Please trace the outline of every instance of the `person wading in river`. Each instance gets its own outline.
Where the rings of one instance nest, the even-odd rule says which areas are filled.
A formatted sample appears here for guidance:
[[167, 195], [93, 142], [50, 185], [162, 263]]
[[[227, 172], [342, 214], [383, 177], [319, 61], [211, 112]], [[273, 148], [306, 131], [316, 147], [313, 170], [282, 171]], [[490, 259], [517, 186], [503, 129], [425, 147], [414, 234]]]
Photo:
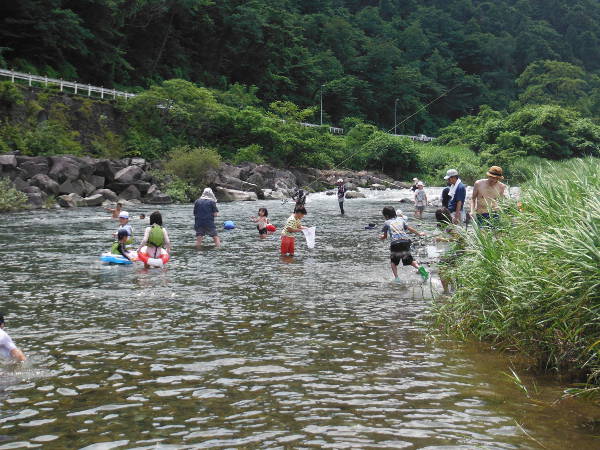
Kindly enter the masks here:
[[22, 351], [16, 346], [11, 338], [4, 330], [5, 324], [4, 315], [0, 312], [0, 354], [5, 358], [13, 358], [21, 362], [26, 360], [26, 358]]
[[507, 195], [506, 185], [499, 181], [504, 179], [502, 167], [497, 166], [491, 166], [488, 171], [486, 179], [477, 180], [474, 185], [471, 201], [471, 215], [475, 214], [476, 221], [479, 226], [492, 225], [499, 220], [498, 208], [499, 210], [498, 199]]
[[466, 198], [466, 187], [462, 182], [459, 177], [458, 171], [455, 169], [449, 169], [444, 179], [451, 184], [449, 194], [451, 198], [448, 205], [448, 208], [453, 217], [452, 222], [459, 225], [465, 220], [465, 214], [464, 205]]
[[337, 188], [338, 186], [337, 195], [338, 201], [341, 214], [341, 215], [345, 215], [344, 206], [344, 202], [346, 191], [345, 183], [344, 182], [341, 178], [337, 180]]
[[200, 198], [195, 201], [194, 209], [196, 240], [196, 249], [200, 249], [204, 235], [211, 236], [216, 247], [220, 247], [221, 243], [220, 239], [216, 230], [215, 221], [215, 217], [218, 215], [219, 211], [216, 205], [217, 200], [211, 188], [205, 188]]

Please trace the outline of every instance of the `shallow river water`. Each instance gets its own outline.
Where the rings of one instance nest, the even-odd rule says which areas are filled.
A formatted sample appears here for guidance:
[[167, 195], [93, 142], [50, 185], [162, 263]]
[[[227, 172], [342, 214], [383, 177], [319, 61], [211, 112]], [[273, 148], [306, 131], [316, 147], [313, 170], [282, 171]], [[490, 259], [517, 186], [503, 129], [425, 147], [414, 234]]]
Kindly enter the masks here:
[[[115, 224], [100, 208], [30, 212], [0, 216], [0, 308], [7, 317], [7, 331], [30, 358], [24, 367], [4, 362], [0, 367], [0, 449], [28, 447], [65, 448], [598, 448], [600, 411], [591, 404], [574, 400], [560, 400], [562, 388], [551, 380], [533, 379], [521, 373], [531, 399], [508, 376], [510, 360], [484, 349], [460, 344], [431, 330], [427, 314], [437, 282], [423, 284], [411, 268], [400, 270], [404, 283], [392, 284], [386, 244], [377, 240], [377, 231], [363, 230], [367, 222], [383, 223], [379, 212], [393, 194], [382, 193], [372, 198], [346, 201], [347, 217], [340, 217], [334, 197], [313, 195], [304, 224], [317, 226], [317, 248], [309, 251], [299, 237], [294, 261], [280, 259], [278, 234], [261, 241], [249, 218], [262, 205], [269, 207], [271, 221], [280, 227], [293, 205], [274, 201], [222, 204], [219, 220], [235, 220], [239, 226], [231, 232], [222, 232], [223, 248], [194, 249], [192, 205], [176, 205], [160, 208], [174, 245], [171, 261], [165, 270], [101, 265], [97, 256], [109, 247]], [[426, 262], [434, 255], [430, 241], [421, 242], [415, 253]], [[131, 222], [139, 239], [145, 224], [135, 217]], [[148, 205], [130, 208], [132, 215], [153, 211]], [[430, 211], [420, 229], [433, 230]]]

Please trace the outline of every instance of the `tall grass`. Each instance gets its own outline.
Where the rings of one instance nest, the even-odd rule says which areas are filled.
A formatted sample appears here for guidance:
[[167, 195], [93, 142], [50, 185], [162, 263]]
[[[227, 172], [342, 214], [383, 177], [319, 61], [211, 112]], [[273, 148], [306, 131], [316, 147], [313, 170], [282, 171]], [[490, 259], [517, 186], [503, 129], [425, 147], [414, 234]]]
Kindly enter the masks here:
[[464, 255], [451, 270], [451, 275], [458, 287], [456, 293], [446, 302], [433, 306], [437, 322], [451, 332], [462, 336], [492, 342], [496, 348], [517, 351], [533, 358], [542, 369], [586, 378], [590, 384], [600, 384], [600, 159], [589, 158], [560, 163], [547, 163], [536, 169], [530, 182], [523, 186], [521, 211], [511, 204], [506, 204], [497, 230], [478, 229], [465, 235], [466, 247]]

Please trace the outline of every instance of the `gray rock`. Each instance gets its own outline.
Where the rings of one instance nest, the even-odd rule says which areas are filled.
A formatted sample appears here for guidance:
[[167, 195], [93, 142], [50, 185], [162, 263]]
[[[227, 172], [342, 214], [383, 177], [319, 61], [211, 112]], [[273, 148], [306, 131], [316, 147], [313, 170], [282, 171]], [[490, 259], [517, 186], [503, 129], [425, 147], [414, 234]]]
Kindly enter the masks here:
[[59, 156], [57, 157], [50, 157], [51, 167], [48, 173], [50, 177], [60, 183], [62, 183], [68, 180], [77, 180], [80, 176], [80, 167], [79, 163], [69, 157]]
[[25, 189], [29, 187], [29, 184], [20, 177], [15, 177], [12, 181], [13, 184], [17, 190], [25, 192], [24, 191]]
[[25, 193], [27, 194], [31, 193], [32, 194], [42, 194], [42, 192], [40, 188], [36, 186], [28, 186], [21, 190]]
[[105, 200], [104, 196], [101, 194], [94, 194], [92, 195], [84, 198], [83, 201], [84, 201], [86, 206], [100, 206]]
[[143, 174], [143, 170], [138, 166], [129, 166], [120, 170], [115, 174], [114, 179], [116, 182], [121, 183], [130, 184], [135, 182], [140, 181]]
[[74, 193], [66, 195], [62, 195], [57, 198], [57, 203], [62, 207], [73, 207], [86, 206], [84, 199], [80, 196]]
[[0, 166], [8, 168], [13, 168], [13, 169], [17, 167], [17, 159], [15, 155], [12, 155], [9, 154], [5, 155], [0, 155]]
[[370, 189], [375, 190], [383, 191], [386, 190], [386, 186], [382, 184], [379, 184], [375, 183], [370, 185]]
[[353, 191], [347, 191], [346, 194], [345, 198], [347, 199], [366, 198], [365, 194], [361, 193], [363, 192]]
[[19, 167], [22, 171], [26, 179], [32, 178], [34, 176], [38, 174], [48, 174], [49, 170], [49, 161], [47, 157], [20, 157], [16, 159], [19, 163]]
[[80, 179], [76, 180], [68, 180], [63, 183], [59, 186], [59, 193], [64, 194], [75, 193], [81, 196], [88, 195], [96, 190], [95, 186], [92, 185]]
[[99, 194], [101, 195], [106, 199], [112, 202], [117, 202], [118, 198], [117, 194], [113, 191], [109, 189], [97, 189], [91, 194], [94, 195]]
[[415, 202], [411, 199], [407, 198], [402, 198], [400, 201], [400, 203], [406, 203], [408, 204], [413, 203]]
[[242, 201], [257, 201], [258, 199], [256, 192], [249, 192], [231, 189], [224, 188], [220, 186], [217, 186], [214, 191], [215, 195], [219, 201], [225, 202]]
[[264, 199], [267, 200], [282, 200], [287, 197], [285, 193], [281, 191], [277, 190], [268, 189], [264, 189], [263, 191]]
[[161, 191], [156, 188], [155, 184], [148, 190], [148, 194], [143, 200], [144, 203], [153, 204], [169, 204], [173, 202], [170, 196], [161, 192]]
[[96, 188], [103, 188], [105, 184], [105, 178], [97, 175], [87, 175], [84, 177], [82, 177], [85, 181], [92, 185]]
[[102, 159], [96, 161], [94, 165], [94, 170], [93, 174], [104, 178], [106, 183], [113, 182], [116, 173], [124, 167], [115, 162], [108, 160]]
[[60, 192], [59, 184], [47, 175], [43, 174], [38, 174], [31, 178], [29, 182], [32, 186], [36, 186], [40, 188], [40, 189], [48, 194], [53, 195], [58, 195]]
[[119, 197], [126, 200], [137, 200], [141, 199], [142, 196], [139, 190], [134, 185], [130, 185], [130, 186], [119, 194]]
[[326, 194], [327, 196], [331, 196], [336, 194], [336, 192], [331, 190], [329, 191], [327, 191]]
[[41, 192], [30, 192], [26, 193], [27, 199], [28, 197], [28, 202], [31, 208], [38, 209], [43, 207], [45, 203], [46, 195], [40, 191]]
[[146, 195], [151, 185], [149, 182], [145, 182], [141, 181], [140, 182], [134, 183], [131, 184], [136, 187], [140, 192], [143, 195], [141, 196]]
[[144, 158], [134, 157], [136, 158], [131, 158], [130, 165], [137, 166], [144, 168], [146, 165], [146, 161]]

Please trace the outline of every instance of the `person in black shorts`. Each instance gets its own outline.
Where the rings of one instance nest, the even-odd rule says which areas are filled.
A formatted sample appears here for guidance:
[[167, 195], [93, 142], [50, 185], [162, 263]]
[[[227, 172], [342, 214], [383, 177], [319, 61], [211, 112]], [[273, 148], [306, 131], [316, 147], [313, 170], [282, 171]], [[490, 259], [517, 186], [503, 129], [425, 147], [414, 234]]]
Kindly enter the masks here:
[[401, 260], [404, 267], [409, 265], [415, 268], [425, 281], [430, 276], [425, 267], [421, 266], [414, 259], [410, 252], [412, 242], [407, 233], [408, 232], [421, 236], [426, 235], [407, 225], [404, 219], [397, 216], [396, 210], [392, 207], [388, 206], [383, 208], [382, 212], [386, 220], [383, 227], [380, 239], [385, 240], [389, 236], [391, 240], [390, 249], [390, 255], [391, 267], [396, 282], [400, 281], [397, 268]]

